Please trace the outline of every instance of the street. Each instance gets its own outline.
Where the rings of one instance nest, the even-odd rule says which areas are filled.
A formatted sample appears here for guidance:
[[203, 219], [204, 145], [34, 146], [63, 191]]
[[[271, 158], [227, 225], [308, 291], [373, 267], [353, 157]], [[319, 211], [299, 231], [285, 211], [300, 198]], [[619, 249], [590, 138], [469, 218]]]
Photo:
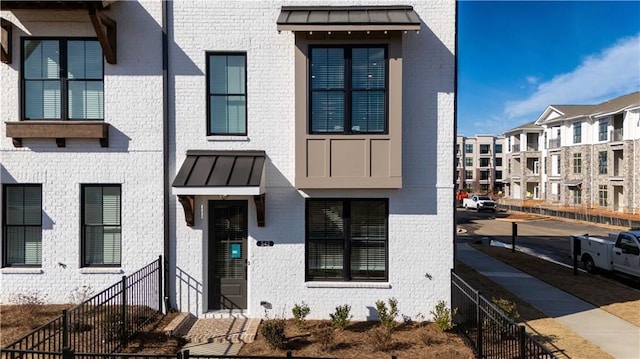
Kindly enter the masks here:
[[459, 208], [456, 213], [456, 222], [459, 227], [467, 231], [468, 235], [484, 237], [510, 245], [512, 240], [512, 232], [513, 222], [517, 225], [516, 247], [526, 252], [530, 252], [567, 265], [572, 265], [570, 235], [585, 234], [607, 237], [608, 233], [620, 231], [616, 228], [609, 228], [574, 222], [544, 218], [524, 221], [511, 221], [507, 219], [508, 213], [503, 212], [493, 213], [479, 212]]

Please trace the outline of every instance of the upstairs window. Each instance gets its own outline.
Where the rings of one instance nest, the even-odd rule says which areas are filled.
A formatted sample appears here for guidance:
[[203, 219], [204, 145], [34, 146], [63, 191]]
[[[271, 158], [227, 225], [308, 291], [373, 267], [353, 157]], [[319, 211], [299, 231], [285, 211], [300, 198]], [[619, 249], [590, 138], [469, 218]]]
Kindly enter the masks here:
[[598, 136], [599, 141], [607, 141], [608, 138], [607, 134], [608, 124], [608, 120], [604, 119], [600, 119], [602, 120], [599, 120], [599, 138]]
[[598, 153], [599, 174], [607, 174], [608, 172], [608, 156], [607, 151], [602, 151]]
[[82, 266], [119, 266], [121, 262], [121, 185], [82, 185], [82, 204], [81, 208], [82, 218]]
[[473, 154], [473, 144], [465, 144], [465, 153], [471, 154], [472, 152]]
[[495, 153], [498, 154], [502, 153], [503, 149], [503, 145], [501, 144], [495, 144]]
[[488, 158], [480, 158], [479, 161], [479, 166], [482, 167], [489, 167], [490, 165], [490, 159]]
[[22, 70], [21, 74], [23, 103], [22, 118], [26, 120], [102, 120], [104, 116], [103, 105], [104, 101], [103, 58], [102, 50], [98, 41], [93, 39], [40, 39], [28, 38], [22, 40]]
[[578, 144], [582, 142], [582, 137], [581, 139], [582, 133], [582, 122], [577, 122], [573, 124], [573, 142], [574, 144]]
[[207, 88], [208, 117], [207, 130], [207, 135], [247, 135], [247, 103], [246, 80], [246, 53], [208, 53], [207, 70], [208, 75]]
[[387, 53], [385, 45], [373, 47], [310, 47], [310, 124], [309, 129], [310, 133], [340, 133], [345, 134], [368, 133], [384, 133], [388, 132], [387, 115]]
[[473, 166], [473, 158], [471, 157], [465, 157], [465, 166], [467, 167], [469, 167]]
[[496, 157], [495, 160], [495, 166], [497, 167], [501, 167], [503, 162], [503, 159], [500, 157]]
[[465, 173], [465, 179], [473, 179], [473, 171], [469, 170], [466, 170]]
[[574, 153], [573, 156], [573, 172], [576, 174], [580, 174], [582, 169], [582, 158], [581, 153]]
[[490, 145], [488, 144], [480, 144], [479, 148], [480, 154], [489, 154], [490, 152]]
[[37, 267], [41, 266], [42, 258], [42, 185], [4, 185], [2, 216], [3, 230], [2, 238], [3, 267], [18, 266], [30, 266]]

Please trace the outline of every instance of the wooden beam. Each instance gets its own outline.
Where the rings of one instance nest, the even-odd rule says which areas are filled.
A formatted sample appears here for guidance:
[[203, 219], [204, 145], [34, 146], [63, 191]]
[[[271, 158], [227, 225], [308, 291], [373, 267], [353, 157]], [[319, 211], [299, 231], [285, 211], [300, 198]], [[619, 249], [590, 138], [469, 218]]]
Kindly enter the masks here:
[[194, 196], [192, 195], [179, 195], [178, 198], [179, 201], [182, 205], [184, 210], [186, 223], [190, 227], [194, 225]]
[[0, 37], [1, 46], [0, 55], [0, 61], [4, 63], [10, 64], [12, 61], [12, 30], [13, 26], [11, 22], [3, 18], [0, 21], [1, 30]]
[[28, 121], [6, 121], [6, 136], [12, 138], [15, 147], [21, 147], [23, 138], [36, 138], [40, 139], [47, 138], [54, 138], [59, 147], [65, 147], [65, 139], [71, 138], [78, 139], [98, 139], [102, 147], [108, 147], [109, 141], [109, 124], [101, 121], [39, 121], [32, 120]]
[[116, 22], [104, 14], [97, 12], [95, 4], [88, 1], [87, 5], [90, 18], [98, 39], [101, 45], [105, 59], [109, 64], [117, 64], [117, 45], [116, 26]]
[[257, 221], [258, 227], [264, 227], [265, 225], [265, 194], [260, 194], [262, 195], [255, 195], [253, 196], [256, 208]]

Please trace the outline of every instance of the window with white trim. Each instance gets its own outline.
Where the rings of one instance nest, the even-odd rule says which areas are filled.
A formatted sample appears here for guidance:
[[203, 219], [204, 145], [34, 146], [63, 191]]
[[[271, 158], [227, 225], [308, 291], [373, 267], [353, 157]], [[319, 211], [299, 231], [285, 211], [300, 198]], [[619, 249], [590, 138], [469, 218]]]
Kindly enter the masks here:
[[38, 184], [4, 184], [3, 189], [3, 211], [2, 221], [3, 225], [2, 246], [3, 254], [2, 267], [24, 266], [29, 267], [40, 267], [42, 262], [42, 186]]
[[82, 266], [119, 266], [121, 262], [121, 186], [117, 184], [113, 185], [88, 185], [82, 185], [81, 213], [82, 231]]

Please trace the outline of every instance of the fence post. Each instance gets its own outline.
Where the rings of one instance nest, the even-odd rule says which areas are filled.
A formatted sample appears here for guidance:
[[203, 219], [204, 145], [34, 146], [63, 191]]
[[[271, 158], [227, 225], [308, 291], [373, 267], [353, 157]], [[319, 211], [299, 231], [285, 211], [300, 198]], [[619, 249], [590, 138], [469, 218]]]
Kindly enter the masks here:
[[519, 349], [520, 353], [519, 357], [520, 359], [524, 359], [527, 357], [526, 354], [525, 327], [519, 324], [518, 328], [519, 332], [518, 335], [519, 341], [518, 339], [519, 345]]
[[290, 359], [294, 357], [292, 357], [292, 353], [291, 351], [287, 351], [286, 356], [287, 359]]
[[480, 303], [480, 299], [481, 295], [480, 291], [476, 291], [476, 312], [477, 334], [477, 340], [478, 358], [483, 358], [483, 327]]
[[187, 349], [182, 352], [182, 359], [189, 359], [190, 355], [190, 351]]
[[516, 222], [512, 222], [512, 245], [511, 252], [515, 252], [515, 247], [517, 232], [517, 224]]
[[62, 347], [64, 351], [65, 347], [67, 350], [69, 346], [69, 342], [68, 321], [68, 310], [64, 309], [66, 310], [62, 310]]
[[62, 351], [62, 358], [65, 359], [73, 359], [74, 357], [74, 350], [70, 348], [66, 347], [64, 347]]
[[121, 284], [122, 288], [121, 313], [121, 331], [120, 335], [121, 339], [121, 345], [124, 347], [127, 343], [127, 312], [127, 287], [126, 289], [127, 283], [127, 276], [122, 276]]
[[159, 263], [158, 272], [158, 311], [164, 314], [165, 312], [163, 309], [163, 266], [162, 255], [160, 255], [158, 259], [158, 265]]

